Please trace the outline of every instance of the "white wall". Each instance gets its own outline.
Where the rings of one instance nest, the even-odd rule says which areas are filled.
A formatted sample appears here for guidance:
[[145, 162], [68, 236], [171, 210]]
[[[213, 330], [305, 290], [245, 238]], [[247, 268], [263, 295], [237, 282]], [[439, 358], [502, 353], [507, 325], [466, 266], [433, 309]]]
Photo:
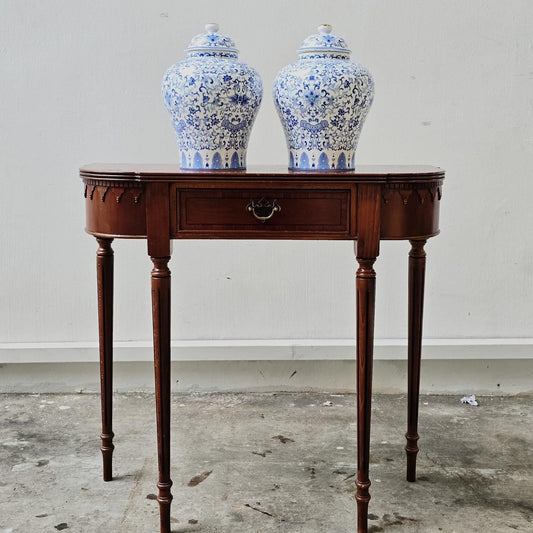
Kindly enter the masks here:
[[[447, 174], [441, 208], [441, 235], [429, 243], [425, 332], [426, 338], [472, 340], [533, 338], [533, 211], [530, 207], [533, 196], [533, 3], [529, 0], [430, 0], [248, 1], [240, 0], [182, 2], [165, 0], [145, 1], [0, 0], [0, 65], [2, 82], [0, 104], [0, 173], [3, 185], [0, 197], [0, 341], [9, 361], [18, 343], [87, 342], [96, 340], [94, 239], [84, 234], [84, 202], [77, 167], [88, 162], [178, 162], [174, 137], [160, 97], [160, 82], [166, 67], [185, 57], [184, 48], [206, 22], [215, 21], [236, 41], [242, 60], [254, 66], [262, 76], [266, 94], [249, 143], [248, 164], [287, 163], [285, 141], [271, 98], [271, 85], [278, 69], [295, 59], [299, 43], [321, 23], [328, 22], [351, 45], [353, 59], [366, 64], [376, 79], [376, 97], [361, 137], [357, 155], [358, 163], [427, 163], [445, 167]], [[178, 340], [265, 339], [349, 339], [354, 336], [354, 257], [350, 242], [175, 242], [171, 267], [173, 274], [173, 338]], [[116, 340], [143, 341], [150, 340], [149, 262], [143, 241], [116, 241]], [[406, 337], [406, 243], [384, 243], [377, 267], [378, 281], [376, 336], [381, 339]]]

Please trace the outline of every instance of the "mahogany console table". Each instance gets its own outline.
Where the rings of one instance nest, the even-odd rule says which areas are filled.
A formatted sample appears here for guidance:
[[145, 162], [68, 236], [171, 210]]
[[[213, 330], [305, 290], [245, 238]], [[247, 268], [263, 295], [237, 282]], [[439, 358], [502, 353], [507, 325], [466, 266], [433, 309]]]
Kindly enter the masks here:
[[426, 166], [362, 166], [353, 171], [289, 171], [284, 168], [270, 167], [240, 171], [231, 170], [185, 171], [173, 165], [90, 164], [79, 169], [85, 188], [87, 223], [86, 230], [98, 240], [97, 261], [99, 330], [101, 375], [103, 479], [112, 480], [113, 431], [112, 424], [113, 252], [111, 245], [114, 238], [138, 238], [147, 240], [148, 253], [153, 263], [151, 274], [159, 478], [160, 532], [170, 533], [171, 480], [170, 475], [170, 272], [168, 268], [173, 239], [309, 239], [354, 241], [358, 268], [356, 278], [357, 335], [356, 344], [357, 372], [357, 469], [356, 490], [358, 533], [366, 533], [370, 495], [369, 463], [375, 293], [375, 273], [373, 266], [379, 252], [380, 239], [409, 239], [408, 365], [407, 452], [407, 481], [416, 481], [417, 431], [425, 265], [424, 245], [427, 239], [438, 234], [439, 208], [444, 172], [441, 168]]

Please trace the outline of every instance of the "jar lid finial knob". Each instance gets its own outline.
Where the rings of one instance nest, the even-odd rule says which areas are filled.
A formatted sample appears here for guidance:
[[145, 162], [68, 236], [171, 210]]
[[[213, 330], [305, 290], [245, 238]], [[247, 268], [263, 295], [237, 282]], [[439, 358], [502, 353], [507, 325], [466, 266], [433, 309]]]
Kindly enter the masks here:
[[205, 25], [205, 28], [206, 32], [211, 33], [217, 33], [219, 29], [219, 24], [215, 23], [209, 23]]
[[323, 35], [325, 35], [330, 34], [332, 30], [332, 26], [329, 24], [321, 24], [318, 28], [318, 32]]

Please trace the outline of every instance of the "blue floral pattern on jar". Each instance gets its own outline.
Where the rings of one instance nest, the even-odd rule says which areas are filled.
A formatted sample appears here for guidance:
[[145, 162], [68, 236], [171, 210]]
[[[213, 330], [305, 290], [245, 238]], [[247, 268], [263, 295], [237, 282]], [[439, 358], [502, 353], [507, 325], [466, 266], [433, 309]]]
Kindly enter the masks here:
[[362, 126], [373, 101], [374, 85], [370, 72], [363, 66], [349, 61], [350, 51], [342, 38], [330, 34], [331, 26], [321, 25], [318, 34], [308, 37], [302, 44], [298, 61], [281, 69], [274, 83], [274, 101], [285, 132], [289, 153], [289, 168], [307, 170], [349, 170], [355, 167], [355, 153]]
[[171, 117], [180, 152], [181, 168], [188, 169], [246, 169], [246, 154], [250, 133], [261, 102], [263, 90], [261, 79], [256, 71], [244, 63], [237, 61], [238, 52], [230, 38], [219, 33], [217, 24], [208, 24], [205, 33], [193, 38], [187, 50], [187, 59], [170, 67], [163, 78], [162, 91], [164, 102]]

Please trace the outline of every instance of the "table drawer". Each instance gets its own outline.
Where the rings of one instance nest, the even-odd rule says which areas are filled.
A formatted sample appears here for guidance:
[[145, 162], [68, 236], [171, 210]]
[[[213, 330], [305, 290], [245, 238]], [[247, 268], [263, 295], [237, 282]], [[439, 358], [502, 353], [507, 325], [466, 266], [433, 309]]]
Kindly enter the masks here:
[[313, 189], [272, 189], [194, 188], [188, 189], [176, 188], [172, 210], [172, 220], [173, 238], [190, 237], [191, 233], [203, 234], [212, 233], [214, 237], [240, 238], [264, 238], [270, 234], [278, 238], [295, 236], [313, 238], [329, 237], [346, 238], [355, 233], [354, 222], [352, 215], [352, 190], [348, 188], [335, 190]]

